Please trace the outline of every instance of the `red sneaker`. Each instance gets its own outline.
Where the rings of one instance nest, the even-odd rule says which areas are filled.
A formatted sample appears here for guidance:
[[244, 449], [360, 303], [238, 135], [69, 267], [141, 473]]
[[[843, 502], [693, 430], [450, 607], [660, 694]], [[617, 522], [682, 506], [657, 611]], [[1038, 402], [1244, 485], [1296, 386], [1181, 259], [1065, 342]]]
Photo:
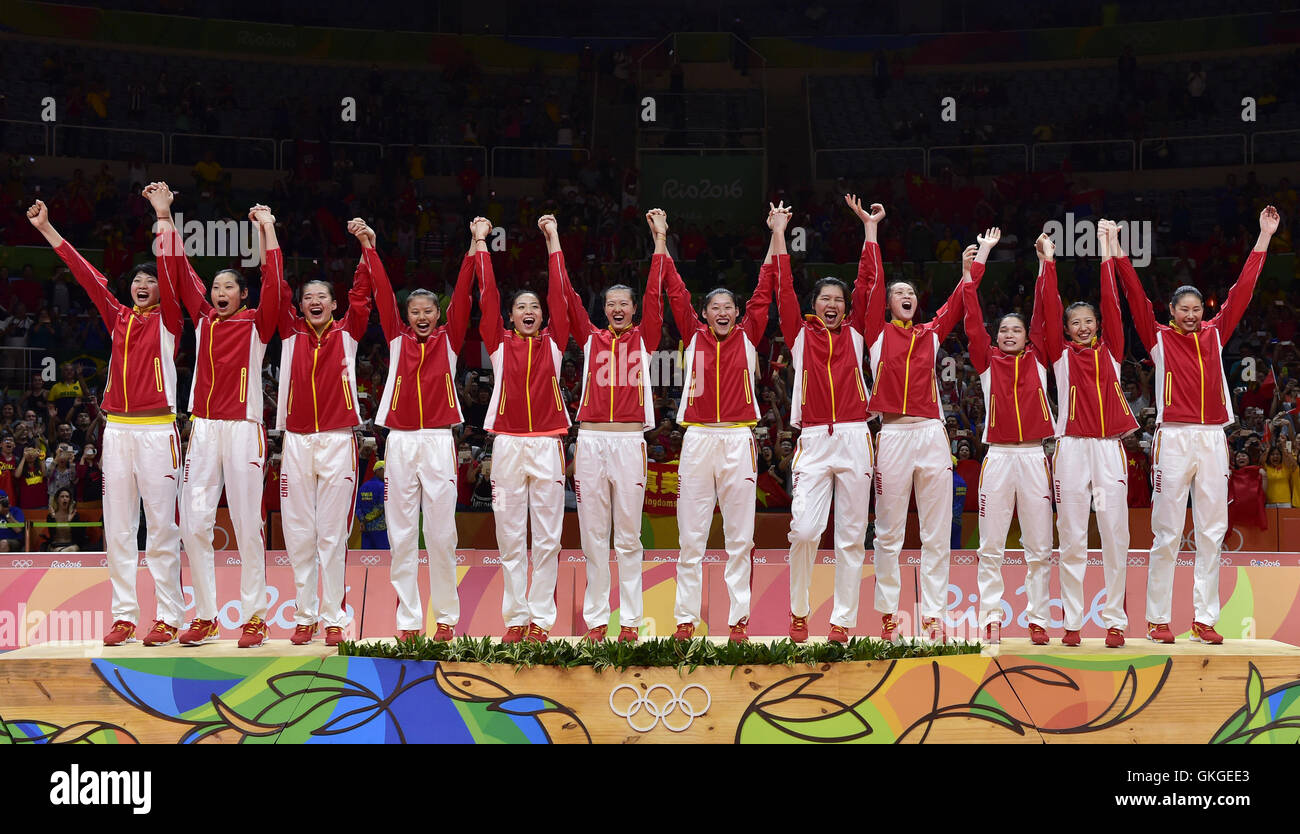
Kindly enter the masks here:
[[143, 641], [143, 645], [147, 647], [163, 646], [176, 642], [179, 629], [171, 626], [160, 620], [156, 620], [152, 629]]
[[791, 614], [791, 621], [789, 629], [789, 635], [791, 640], [796, 643], [803, 643], [808, 639], [809, 633], [807, 621], [807, 617], [802, 617]]
[[421, 632], [418, 630], [402, 629], [395, 635], [395, 639], [399, 642], [404, 642], [420, 636]]
[[1106, 647], [1111, 648], [1123, 647], [1125, 644], [1125, 637], [1122, 629], [1112, 627], [1108, 628], [1105, 643]]
[[621, 626], [618, 638], [618, 642], [629, 642], [636, 643], [639, 639], [639, 630], [635, 627], [625, 626]]
[[985, 626], [985, 642], [991, 645], [996, 645], [1000, 644], [1000, 622], [991, 622]]
[[1050, 639], [1046, 631], [1041, 625], [1030, 623], [1028, 628], [1032, 645], [1049, 645]]
[[191, 623], [188, 629], [179, 636], [179, 643], [184, 646], [195, 646], [217, 640], [219, 636], [219, 628], [213, 620], [204, 620], [195, 618]]
[[849, 640], [849, 635], [845, 627], [837, 625], [831, 625], [828, 635], [828, 641], [837, 643], [846, 644]]
[[445, 642], [454, 639], [454, 628], [451, 624], [438, 623], [434, 634], [431, 639], [436, 642]]
[[1166, 644], [1171, 644], [1175, 642], [1175, 638], [1167, 623], [1155, 623], [1147, 622], [1147, 635], [1148, 639], [1154, 642]]
[[549, 632], [532, 622], [528, 627], [526, 638], [526, 642], [535, 642], [542, 643], [547, 642], [548, 638]]
[[117, 646], [131, 642], [136, 642], [135, 634], [136, 624], [123, 620], [115, 621], [110, 631], [103, 637], [103, 644], [106, 646]]
[[924, 618], [922, 622], [922, 628], [926, 635], [926, 639], [931, 642], [936, 642], [945, 644], [948, 642], [945, 628], [939, 618]]
[[748, 638], [746, 633], [748, 618], [746, 617], [740, 619], [737, 623], [730, 626], [729, 642], [738, 643], [748, 642]]
[[687, 641], [693, 638], [695, 631], [695, 624], [686, 622], [678, 624], [677, 628], [673, 635], [673, 639], [681, 641]]
[[1192, 627], [1191, 641], [1203, 643], [1210, 645], [1221, 645], [1223, 642], [1223, 637], [1216, 631], [1212, 625], [1208, 625], [1198, 622], [1193, 622]]
[[528, 628], [528, 626], [509, 626], [501, 641], [504, 644], [509, 644], [521, 642], [524, 638]]
[[307, 625], [300, 624], [296, 626], [294, 631], [290, 638], [291, 644], [300, 646], [308, 644], [312, 642], [317, 629], [317, 623]]
[[600, 642], [604, 642], [607, 637], [607, 626], [603, 625], [589, 629], [583, 637], [583, 641]]
[[1062, 639], [1062, 645], [1069, 647], [1077, 647], [1081, 645], [1081, 640], [1080, 631], [1076, 630], [1066, 630]]
[[343, 639], [343, 628], [336, 626], [330, 626], [325, 628], [325, 645], [328, 647], [336, 647]]
[[263, 645], [269, 637], [269, 629], [267, 625], [260, 617], [254, 616], [241, 628], [241, 635], [237, 644], [238, 648], [251, 648]]
[[895, 640], [899, 623], [893, 614], [882, 615], [882, 628], [881, 639], [887, 642], [891, 642]]

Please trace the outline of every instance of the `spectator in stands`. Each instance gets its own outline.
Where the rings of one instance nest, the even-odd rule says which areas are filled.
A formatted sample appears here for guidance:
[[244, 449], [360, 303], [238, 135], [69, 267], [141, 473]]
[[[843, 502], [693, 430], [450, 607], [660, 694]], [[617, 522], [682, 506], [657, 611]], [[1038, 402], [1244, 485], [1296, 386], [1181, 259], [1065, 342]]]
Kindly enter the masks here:
[[47, 395], [48, 401], [56, 407], [59, 421], [67, 419], [73, 407], [80, 404], [79, 400], [85, 395], [84, 389], [80, 380], [76, 378], [76, 371], [72, 363], [64, 363], [60, 370], [60, 380], [53, 385]]
[[14, 479], [17, 493], [16, 504], [26, 512], [39, 512], [48, 505], [49, 493], [45, 485], [44, 468], [41, 451], [36, 446], [30, 446], [25, 449], [14, 470]]
[[1282, 447], [1275, 445], [1268, 449], [1263, 470], [1265, 478], [1265, 500], [1268, 507], [1288, 508], [1292, 506], [1291, 481], [1296, 468], [1295, 458]]
[[1229, 504], [1228, 511], [1230, 528], [1244, 526], [1268, 530], [1267, 515], [1265, 509], [1266, 478], [1263, 468], [1251, 462], [1249, 455], [1244, 452], [1238, 452], [1233, 457], [1233, 467], [1229, 477]]
[[24, 515], [21, 510], [11, 507], [11, 502], [8, 495], [0, 495], [0, 551], [7, 552], [16, 552], [25, 550], [25, 544]]
[[1127, 482], [1128, 488], [1127, 503], [1130, 508], [1150, 508], [1151, 502], [1150, 459], [1148, 453], [1149, 441], [1141, 441], [1136, 433], [1125, 436], [1123, 443], [1127, 466]]
[[371, 478], [362, 483], [357, 494], [356, 516], [358, 521], [362, 526], [361, 549], [388, 549], [389, 545], [384, 510], [384, 460], [375, 460]]
[[11, 498], [15, 495], [15, 484], [13, 476], [18, 461], [15, 442], [12, 434], [5, 432], [0, 438], [0, 492]]
[[84, 446], [82, 454], [77, 464], [75, 479], [75, 494], [78, 500], [84, 502], [97, 502], [101, 500], [103, 492], [103, 477], [96, 446], [88, 444]]
[[70, 488], [61, 488], [51, 497], [46, 522], [51, 525], [47, 530], [43, 550], [55, 552], [75, 552], [85, 548], [85, 528], [70, 525], [82, 523]]
[[70, 494], [75, 488], [77, 471], [74, 460], [75, 448], [69, 443], [61, 442], [57, 445], [54, 457], [46, 462], [45, 475], [47, 494], [50, 499], [61, 490], [69, 490]]

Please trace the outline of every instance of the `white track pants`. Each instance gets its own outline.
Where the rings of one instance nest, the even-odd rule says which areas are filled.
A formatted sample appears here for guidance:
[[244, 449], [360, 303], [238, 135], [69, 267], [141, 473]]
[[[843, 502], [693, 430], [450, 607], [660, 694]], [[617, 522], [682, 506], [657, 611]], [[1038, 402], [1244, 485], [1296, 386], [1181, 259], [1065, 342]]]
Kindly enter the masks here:
[[1126, 629], [1127, 621], [1124, 605], [1129, 539], [1127, 496], [1127, 460], [1119, 438], [1059, 437], [1052, 468], [1058, 518], [1060, 586], [1065, 630], [1081, 630], [1087, 608], [1084, 597], [1084, 579], [1087, 567], [1088, 525], [1090, 504], [1095, 512], [1101, 540], [1106, 603], [1100, 615], [1106, 628]]
[[981, 470], [979, 486], [979, 530], [980, 534], [978, 578], [981, 626], [1002, 621], [1004, 586], [1001, 567], [1013, 512], [1020, 518], [1021, 542], [1027, 567], [1025, 584], [1027, 600], [1027, 619], [1031, 623], [1046, 627], [1049, 620], [1049, 600], [1050, 558], [1053, 546], [1051, 480], [1047, 460], [1041, 446], [990, 445]]
[[223, 485], [241, 562], [241, 615], [245, 623], [254, 616], [266, 620], [268, 601], [265, 578], [265, 545], [263, 529], [262, 502], [265, 453], [265, 434], [262, 424], [244, 420], [215, 420], [195, 418], [192, 423], [180, 499], [180, 529], [191, 571], [197, 619], [214, 620], [218, 612], [214, 559], [214, 526]]
[[[564, 510], [565, 457], [562, 438], [551, 436], [526, 437], [496, 434], [492, 450], [492, 505], [504, 580], [502, 613], [506, 626], [526, 626], [532, 623], [548, 631], [553, 628], [557, 617], [555, 594]], [[532, 580], [529, 586], [527, 526], [530, 516], [532, 521]]]
[[147, 525], [145, 557], [155, 584], [156, 618], [176, 628], [184, 624], [185, 607], [180, 577], [180, 538], [177, 520], [177, 494], [181, 474], [180, 439], [174, 422], [159, 424], [106, 423], [102, 442], [103, 496], [103, 518], [108, 565], [112, 589], [112, 613], [114, 621], [124, 620], [140, 625], [140, 612], [136, 592], [139, 552], [136, 546], [141, 500]]
[[[346, 550], [354, 513], [357, 484], [357, 452], [351, 429], [315, 433], [285, 432], [280, 484], [283, 534], [294, 574], [297, 605], [295, 615], [295, 624], [310, 625], [320, 620], [327, 627], [349, 625], [344, 607]], [[321, 586], [320, 597], [317, 591], [318, 579]]]
[[418, 530], [421, 511], [428, 558], [431, 600], [436, 622], [454, 626], [459, 621], [459, 603], [456, 579], [455, 551], [457, 540], [455, 517], [457, 462], [455, 441], [450, 429], [425, 429], [416, 431], [393, 430], [389, 432], [385, 454], [385, 516], [391, 552], [390, 578], [398, 598], [396, 624], [397, 630], [419, 630], [423, 628], [424, 612], [418, 584]]
[[583, 551], [586, 559], [586, 591], [584, 601], [584, 619], [588, 628], [608, 625], [611, 614], [609, 595], [611, 581], [609, 560], [611, 521], [619, 575], [620, 626], [638, 627], [642, 620], [642, 559], [641, 529], [646, 477], [646, 444], [640, 432], [603, 431], [579, 429], [575, 466], [575, 488]]
[[1214, 626], [1220, 615], [1219, 580], [1221, 547], [1228, 528], [1228, 455], [1225, 435], [1221, 428], [1214, 426], [1170, 425], [1159, 428], [1154, 440], [1152, 529], [1154, 536], [1148, 572], [1146, 619], [1154, 623], [1169, 623], [1171, 618], [1175, 561], [1181, 544], [1189, 492], [1192, 499], [1196, 552], [1193, 601], [1196, 622]]
[[804, 618], [810, 614], [809, 593], [816, 550], [826, 526], [833, 492], [835, 496], [835, 570], [834, 601], [829, 623], [847, 628], [856, 627], [873, 469], [872, 435], [866, 422], [835, 424], [832, 434], [828, 426], [809, 426], [802, 431], [793, 467], [792, 523], [789, 538], [791, 545], [789, 554], [791, 613]]
[[913, 423], [884, 423], [879, 435], [875, 474], [876, 514], [874, 552], [876, 582], [875, 607], [880, 614], [898, 613], [901, 588], [899, 558], [904, 541], [910, 496], [914, 486], [919, 518], [921, 544], [921, 617], [927, 618], [944, 616], [947, 601], [953, 504], [952, 458], [945, 425], [937, 419]]
[[699, 624], [701, 620], [703, 560], [715, 504], [721, 507], [727, 561], [724, 573], [729, 599], [728, 623], [733, 625], [749, 616], [756, 492], [756, 451], [751, 430], [746, 427], [723, 428], [690, 426], [684, 436], [680, 457], [677, 514], [679, 533], [675, 619], [677, 623]]

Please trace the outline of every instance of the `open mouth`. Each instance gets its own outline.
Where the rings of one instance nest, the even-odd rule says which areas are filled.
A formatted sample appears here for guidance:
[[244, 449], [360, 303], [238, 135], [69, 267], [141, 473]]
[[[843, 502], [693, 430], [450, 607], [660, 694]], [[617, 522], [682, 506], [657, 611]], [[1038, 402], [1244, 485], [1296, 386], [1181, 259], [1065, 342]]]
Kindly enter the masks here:
[[839, 316], [838, 311], [832, 310], [827, 310], [824, 315], [824, 318], [827, 323], [833, 323], [838, 320]]
[[906, 315], [910, 316], [914, 309], [914, 303], [911, 301], [902, 301], [900, 304], [901, 311]]
[[719, 329], [726, 329], [730, 327], [731, 323], [731, 319], [727, 317], [719, 318], [714, 320], [714, 326]]
[[143, 306], [148, 304], [150, 293], [146, 290], [136, 290], [135, 297], [137, 304]]
[[426, 321], [416, 322], [414, 326], [415, 331], [420, 335], [427, 335], [431, 330], [431, 324]]
[[219, 299], [216, 303], [216, 307], [219, 313], [224, 313], [228, 311], [230, 307], [230, 302], [225, 299]]
[[323, 305], [313, 305], [308, 307], [308, 312], [311, 317], [316, 318], [320, 317], [324, 312]]
[[624, 322], [626, 317], [623, 313], [614, 313], [611, 317], [611, 321], [617, 326], [621, 326]]

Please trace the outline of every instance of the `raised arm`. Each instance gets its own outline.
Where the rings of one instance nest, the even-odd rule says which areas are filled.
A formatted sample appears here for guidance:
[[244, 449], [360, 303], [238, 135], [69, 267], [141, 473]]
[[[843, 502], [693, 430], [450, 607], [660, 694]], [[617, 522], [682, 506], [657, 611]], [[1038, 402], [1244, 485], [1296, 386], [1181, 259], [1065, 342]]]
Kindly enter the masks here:
[[[1115, 259], [1109, 245], [1109, 235], [1099, 233], [1099, 243], [1103, 260], [1100, 269], [1101, 293], [1101, 324], [1099, 337], [1102, 344], [1106, 346], [1116, 362], [1123, 362], [1125, 350], [1124, 332], [1115, 273]], [[1102, 224], [1110, 221], [1099, 221], [1099, 231]]]
[[472, 248], [476, 273], [480, 286], [480, 335], [489, 354], [493, 353], [503, 340], [505, 331], [501, 312], [500, 295], [495, 279], [485, 238], [492, 228], [491, 222], [481, 217], [477, 217], [471, 222]]
[[1113, 257], [1114, 265], [1131, 313], [1135, 327], [1141, 341], [1148, 352], [1155, 348], [1157, 336], [1157, 324], [1152, 305], [1142, 286], [1138, 274], [1121, 246], [1119, 238], [1118, 224], [1103, 219], [1098, 225], [1098, 234], [1105, 234], [1107, 239], [1106, 246]]
[[794, 287], [792, 272], [784, 238], [784, 231], [789, 219], [778, 227], [773, 225], [774, 216], [779, 210], [772, 206], [767, 222], [772, 231], [768, 252], [760, 273], [760, 281], [763, 277], [762, 272], [775, 272], [775, 279], [779, 324], [786, 343], [792, 347], [802, 328], [803, 316], [798, 297]]
[[459, 353], [463, 345], [471, 314], [471, 292], [474, 280], [474, 258], [472, 252], [467, 252], [463, 259], [453, 292], [446, 311], [445, 334], [451, 349]]
[[124, 306], [112, 294], [103, 275], [62, 238], [49, 222], [47, 206], [41, 200], [37, 200], [27, 211], [28, 220], [42, 235], [71, 271], [78, 283], [88, 295], [99, 311], [110, 334], [113, 330], [113, 323]]
[[547, 302], [549, 317], [547, 327], [551, 336], [562, 352], [567, 348], [569, 337], [569, 325], [567, 289], [569, 282], [561, 248], [557, 224], [554, 216], [547, 214], [538, 219], [538, 225], [546, 240], [548, 252], [548, 279]]
[[[1030, 349], [1036, 352], [1045, 364], [1050, 366], [1056, 354], [1049, 356], [1047, 329], [1048, 322], [1043, 295], [1043, 283], [1041, 279], [1044, 261], [1051, 261], [1054, 256], [1054, 245], [1049, 235], [1042, 233], [1034, 243], [1040, 266], [1039, 279], [1035, 282], [1033, 306], [1028, 337]], [[1060, 327], [1056, 328], [1059, 337]]]
[[772, 232], [767, 258], [768, 262], [774, 262], [772, 267], [761, 267], [757, 286], [747, 302], [741, 325], [751, 342], [756, 343], [761, 339], [767, 327], [778, 271], [782, 268], [789, 269], [789, 258], [785, 251], [784, 231], [791, 215], [791, 209], [782, 204], [771, 208], [767, 223]]
[[665, 287], [671, 309], [679, 332], [684, 342], [689, 342], [690, 338], [701, 326], [700, 320], [692, 305], [690, 294], [670, 258], [665, 263]]
[[860, 329], [868, 345], [872, 344], [881, 333], [887, 320], [888, 311], [882, 262], [878, 242], [878, 224], [886, 216], [882, 204], [872, 203], [869, 212], [863, 209], [859, 198], [852, 194], [847, 194], [844, 201], [863, 223], [864, 241], [853, 291], [853, 308], [850, 312], [850, 324]]
[[275, 219], [268, 207], [259, 204], [250, 210], [250, 219], [257, 224], [260, 243], [262, 249], [261, 268], [262, 279], [258, 305], [255, 315], [255, 325], [260, 339], [264, 344], [269, 342], [277, 326], [281, 301], [280, 290], [283, 283], [283, 256], [275, 230]]
[[[178, 336], [182, 333], [184, 320], [180, 302], [177, 296], [178, 285], [186, 280], [182, 275], [189, 272], [189, 264], [185, 261], [185, 269], [181, 271], [169, 270], [170, 275], [164, 276], [161, 271], [158, 277], [159, 307], [163, 326], [174, 335]], [[145, 188], [143, 194], [154, 209], [160, 230], [165, 226], [175, 235], [173, 243], [180, 244], [180, 237], [176, 235], [171, 216], [170, 207], [173, 200], [173, 194], [165, 182], [154, 182]], [[184, 259], [184, 249], [182, 244], [179, 249], [180, 257]], [[179, 341], [176, 346], [179, 350]]]
[[1242, 268], [1239, 278], [1231, 289], [1218, 314], [1211, 322], [1219, 328], [1221, 342], [1226, 343], [1240, 321], [1249, 305], [1255, 287], [1266, 257], [1271, 238], [1279, 227], [1280, 217], [1276, 209], [1271, 204], [1262, 210], [1259, 217], [1260, 230], [1256, 243]]
[[344, 329], [358, 342], [363, 338], [368, 325], [371, 306], [373, 281], [370, 262], [367, 257], [376, 261], [380, 260], [373, 247], [373, 235], [370, 239], [371, 246], [363, 248], [363, 255], [354, 273], [353, 284], [348, 294], [348, 309], [342, 320]]
[[975, 260], [978, 249], [975, 245], [970, 245], [963, 253], [963, 279], [960, 286], [965, 295], [964, 302], [964, 324], [972, 365], [978, 373], [983, 373], [989, 367], [990, 337], [983, 319], [981, 307], [978, 300], [978, 282], [973, 275], [977, 268], [982, 273], [984, 264], [977, 264]]
[[647, 213], [646, 217], [654, 239], [654, 251], [642, 306], [640, 327], [643, 342], [647, 351], [652, 352], [658, 349], [662, 332], [663, 312], [662, 293], [665, 269], [673, 262], [666, 247], [667, 223], [666, 213], [661, 209], [656, 208]]
[[[580, 296], [573, 287], [567, 272], [557, 231], [555, 236], [554, 251], [552, 253], [550, 235], [547, 236], [548, 254], [548, 296], [550, 287], [559, 281], [564, 295], [567, 318], [574, 338], [580, 345], [584, 344], [594, 329], [586, 309]], [[554, 227], [554, 217], [545, 215], [551, 218], [551, 226]], [[539, 217], [539, 226], [543, 220]]]
[[354, 218], [347, 223], [347, 231], [357, 237], [362, 247], [362, 260], [373, 288], [374, 301], [386, 342], [390, 342], [401, 333], [402, 323], [396, 297], [382, 262], [375, 248], [375, 234], [362, 218]]

